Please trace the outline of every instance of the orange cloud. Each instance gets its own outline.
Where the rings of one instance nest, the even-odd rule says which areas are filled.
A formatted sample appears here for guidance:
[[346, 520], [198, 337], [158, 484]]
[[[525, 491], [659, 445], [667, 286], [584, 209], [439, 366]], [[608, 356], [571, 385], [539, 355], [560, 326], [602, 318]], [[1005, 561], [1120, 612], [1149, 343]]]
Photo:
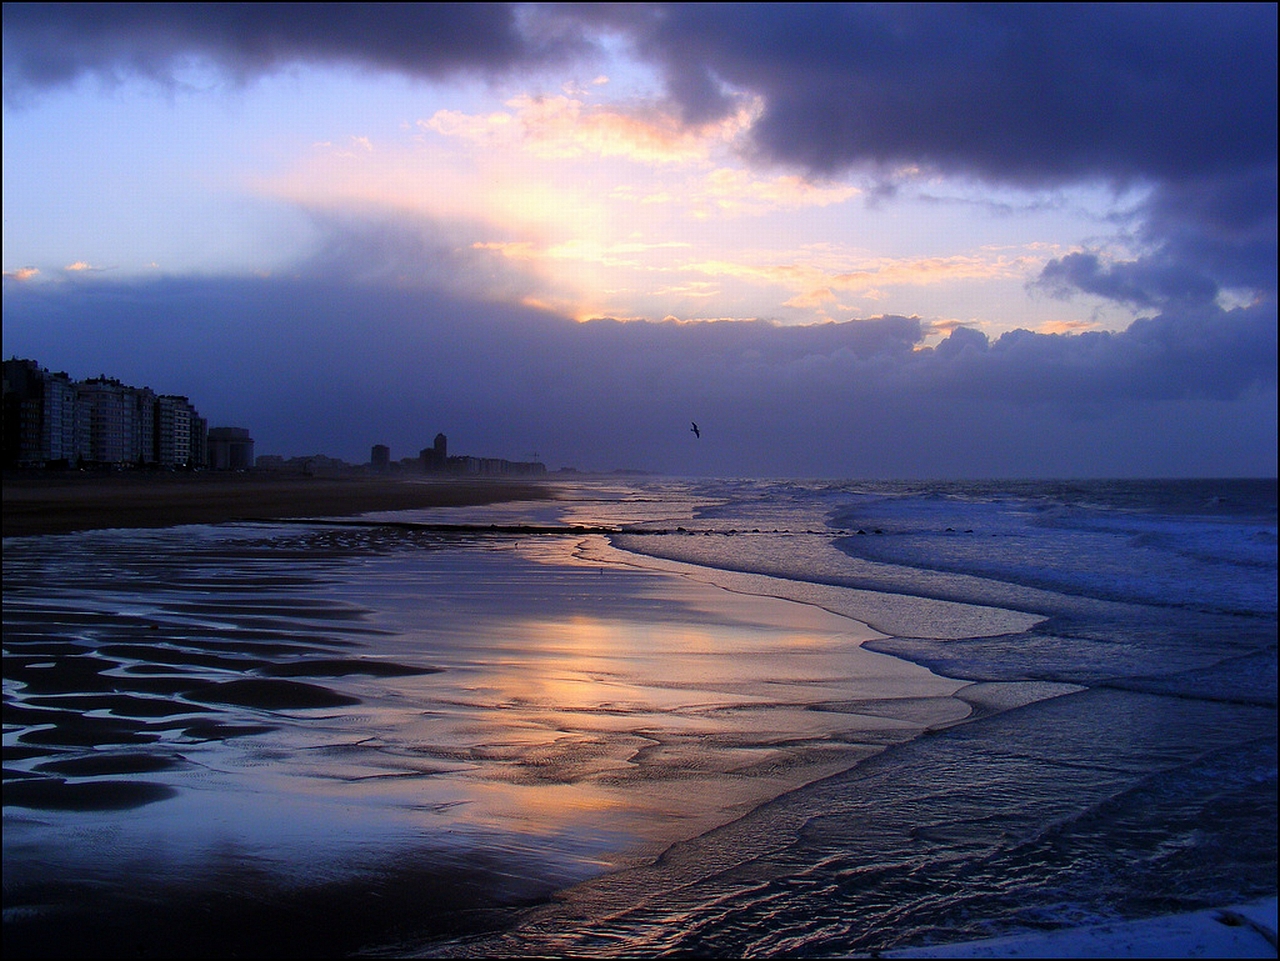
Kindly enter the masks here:
[[509, 259], [528, 261], [548, 261], [555, 260], [602, 264], [608, 266], [641, 267], [635, 256], [654, 250], [691, 247], [689, 243], [677, 241], [650, 243], [631, 241], [615, 243], [603, 243], [580, 239], [572, 239], [560, 243], [540, 246], [528, 241], [502, 242], [479, 242], [472, 244], [472, 249], [494, 251]]
[[520, 260], [533, 260], [540, 259], [543, 255], [537, 250], [531, 242], [521, 241], [517, 242], [477, 242], [472, 244], [472, 249], [494, 251], [509, 259]]
[[1103, 325], [1097, 322], [1082, 320], [1054, 320], [1039, 324], [1035, 329], [1035, 333], [1048, 334], [1059, 334], [1072, 333], [1087, 330], [1101, 329]]
[[699, 200], [723, 211], [758, 212], [764, 210], [789, 209], [837, 204], [860, 195], [863, 191], [849, 184], [819, 185], [795, 175], [779, 176], [769, 180], [756, 180], [744, 169], [718, 168], [707, 176]]
[[820, 256], [809, 262], [801, 261], [785, 264], [756, 265], [720, 260], [685, 264], [683, 269], [715, 276], [729, 276], [758, 283], [781, 286], [796, 292], [797, 302], [793, 306], [811, 306], [833, 299], [837, 291], [857, 292], [879, 297], [879, 288], [891, 286], [920, 286], [967, 280], [1000, 280], [1024, 275], [1029, 264], [1024, 259], [994, 258], [963, 256], [924, 258], [873, 258], [860, 261], [853, 269], [835, 270], [819, 262], [825, 258]]
[[723, 119], [700, 125], [685, 125], [676, 116], [654, 110], [633, 113], [567, 96], [550, 97], [522, 95], [506, 102], [511, 111], [477, 115], [449, 110], [438, 110], [429, 120], [419, 121], [419, 126], [446, 137], [459, 138], [487, 147], [521, 147], [540, 159], [567, 159], [583, 157], [621, 158], [648, 164], [706, 162], [715, 148], [733, 142], [754, 123], [763, 108], [758, 100]]
[[825, 309], [828, 305], [836, 302], [837, 298], [830, 287], [824, 287], [799, 294], [784, 302], [784, 306], [815, 309]]

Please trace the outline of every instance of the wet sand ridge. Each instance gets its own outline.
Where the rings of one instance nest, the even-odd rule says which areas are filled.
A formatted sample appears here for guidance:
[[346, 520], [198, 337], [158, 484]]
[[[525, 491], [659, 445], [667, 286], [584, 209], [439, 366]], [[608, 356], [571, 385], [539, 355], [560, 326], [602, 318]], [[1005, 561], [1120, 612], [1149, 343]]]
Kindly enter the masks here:
[[149, 528], [188, 524], [279, 518], [345, 516], [374, 511], [390, 511], [432, 507], [471, 505], [550, 497], [552, 486], [535, 481], [486, 478], [311, 477], [293, 474], [225, 473], [86, 473], [46, 474], [5, 472], [3, 486], [3, 533], [4, 537], [112, 528]]

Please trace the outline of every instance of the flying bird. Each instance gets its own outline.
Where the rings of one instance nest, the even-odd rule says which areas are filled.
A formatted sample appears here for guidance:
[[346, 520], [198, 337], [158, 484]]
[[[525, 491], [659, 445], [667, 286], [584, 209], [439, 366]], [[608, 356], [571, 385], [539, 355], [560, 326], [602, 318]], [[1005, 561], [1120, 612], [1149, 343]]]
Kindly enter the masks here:
[[701, 434], [700, 430], [696, 422], [692, 422], [691, 431], [695, 434], [695, 438], [700, 438]]

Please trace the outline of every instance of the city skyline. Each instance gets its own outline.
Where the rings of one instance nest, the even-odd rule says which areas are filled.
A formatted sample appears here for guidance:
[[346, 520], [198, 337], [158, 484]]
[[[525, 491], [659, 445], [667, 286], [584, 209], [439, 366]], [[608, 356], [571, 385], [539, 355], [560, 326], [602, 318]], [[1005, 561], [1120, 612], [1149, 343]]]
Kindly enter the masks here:
[[233, 5], [80, 8], [15, 4], [4, 7], [4, 351], [62, 368], [103, 365], [127, 380], [185, 383], [218, 423], [252, 423], [261, 449], [288, 455], [320, 450], [354, 461], [368, 453], [370, 424], [392, 449], [415, 450], [421, 423], [447, 424], [459, 446], [522, 462], [537, 450], [549, 466], [685, 474], [904, 477], [1274, 475], [1276, 470], [1276, 11], [1269, 5], [906, 7], [472, 5], [465, 8]]
[[101, 373], [94, 377], [75, 379], [65, 370], [53, 371], [33, 358], [14, 358], [4, 361], [4, 467], [65, 469], [78, 467], [207, 468], [218, 470], [279, 469], [310, 469], [308, 462], [317, 461], [341, 470], [372, 468], [375, 472], [413, 468], [420, 471], [482, 474], [545, 473], [545, 464], [528, 462], [472, 455], [447, 455], [447, 435], [437, 431], [431, 446], [392, 462], [388, 445], [374, 444], [368, 461], [354, 464], [321, 451], [289, 457], [271, 452], [256, 458], [249, 427], [209, 426], [186, 395], [156, 393], [150, 386], [139, 387]]

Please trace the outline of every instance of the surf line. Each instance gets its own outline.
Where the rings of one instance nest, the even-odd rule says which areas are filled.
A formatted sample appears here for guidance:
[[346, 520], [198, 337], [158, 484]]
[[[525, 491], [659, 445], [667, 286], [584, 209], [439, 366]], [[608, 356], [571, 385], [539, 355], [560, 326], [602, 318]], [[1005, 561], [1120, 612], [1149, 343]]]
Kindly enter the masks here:
[[459, 523], [433, 523], [402, 521], [335, 519], [321, 516], [310, 518], [280, 518], [268, 517], [242, 518], [243, 522], [252, 523], [369, 528], [384, 528], [445, 534], [451, 533], [466, 534], [518, 534], [522, 535], [545, 534], [561, 535], [566, 534], [598, 534], [607, 535], [624, 533], [623, 529], [614, 527], [586, 525], [543, 525]]
[[803, 534], [836, 537], [848, 536], [848, 532], [840, 530], [750, 530], [676, 527], [672, 528], [638, 528], [597, 525], [543, 525], [521, 524], [443, 523], [383, 520], [328, 518], [321, 516], [312, 518], [298, 517], [277, 518], [271, 517], [246, 517], [237, 519], [243, 523], [315, 525], [366, 528], [385, 528], [443, 534], [454, 533], [460, 534], [577, 535], [597, 534], [602, 535], [659, 536], [663, 535], [742, 536], [756, 535]]

